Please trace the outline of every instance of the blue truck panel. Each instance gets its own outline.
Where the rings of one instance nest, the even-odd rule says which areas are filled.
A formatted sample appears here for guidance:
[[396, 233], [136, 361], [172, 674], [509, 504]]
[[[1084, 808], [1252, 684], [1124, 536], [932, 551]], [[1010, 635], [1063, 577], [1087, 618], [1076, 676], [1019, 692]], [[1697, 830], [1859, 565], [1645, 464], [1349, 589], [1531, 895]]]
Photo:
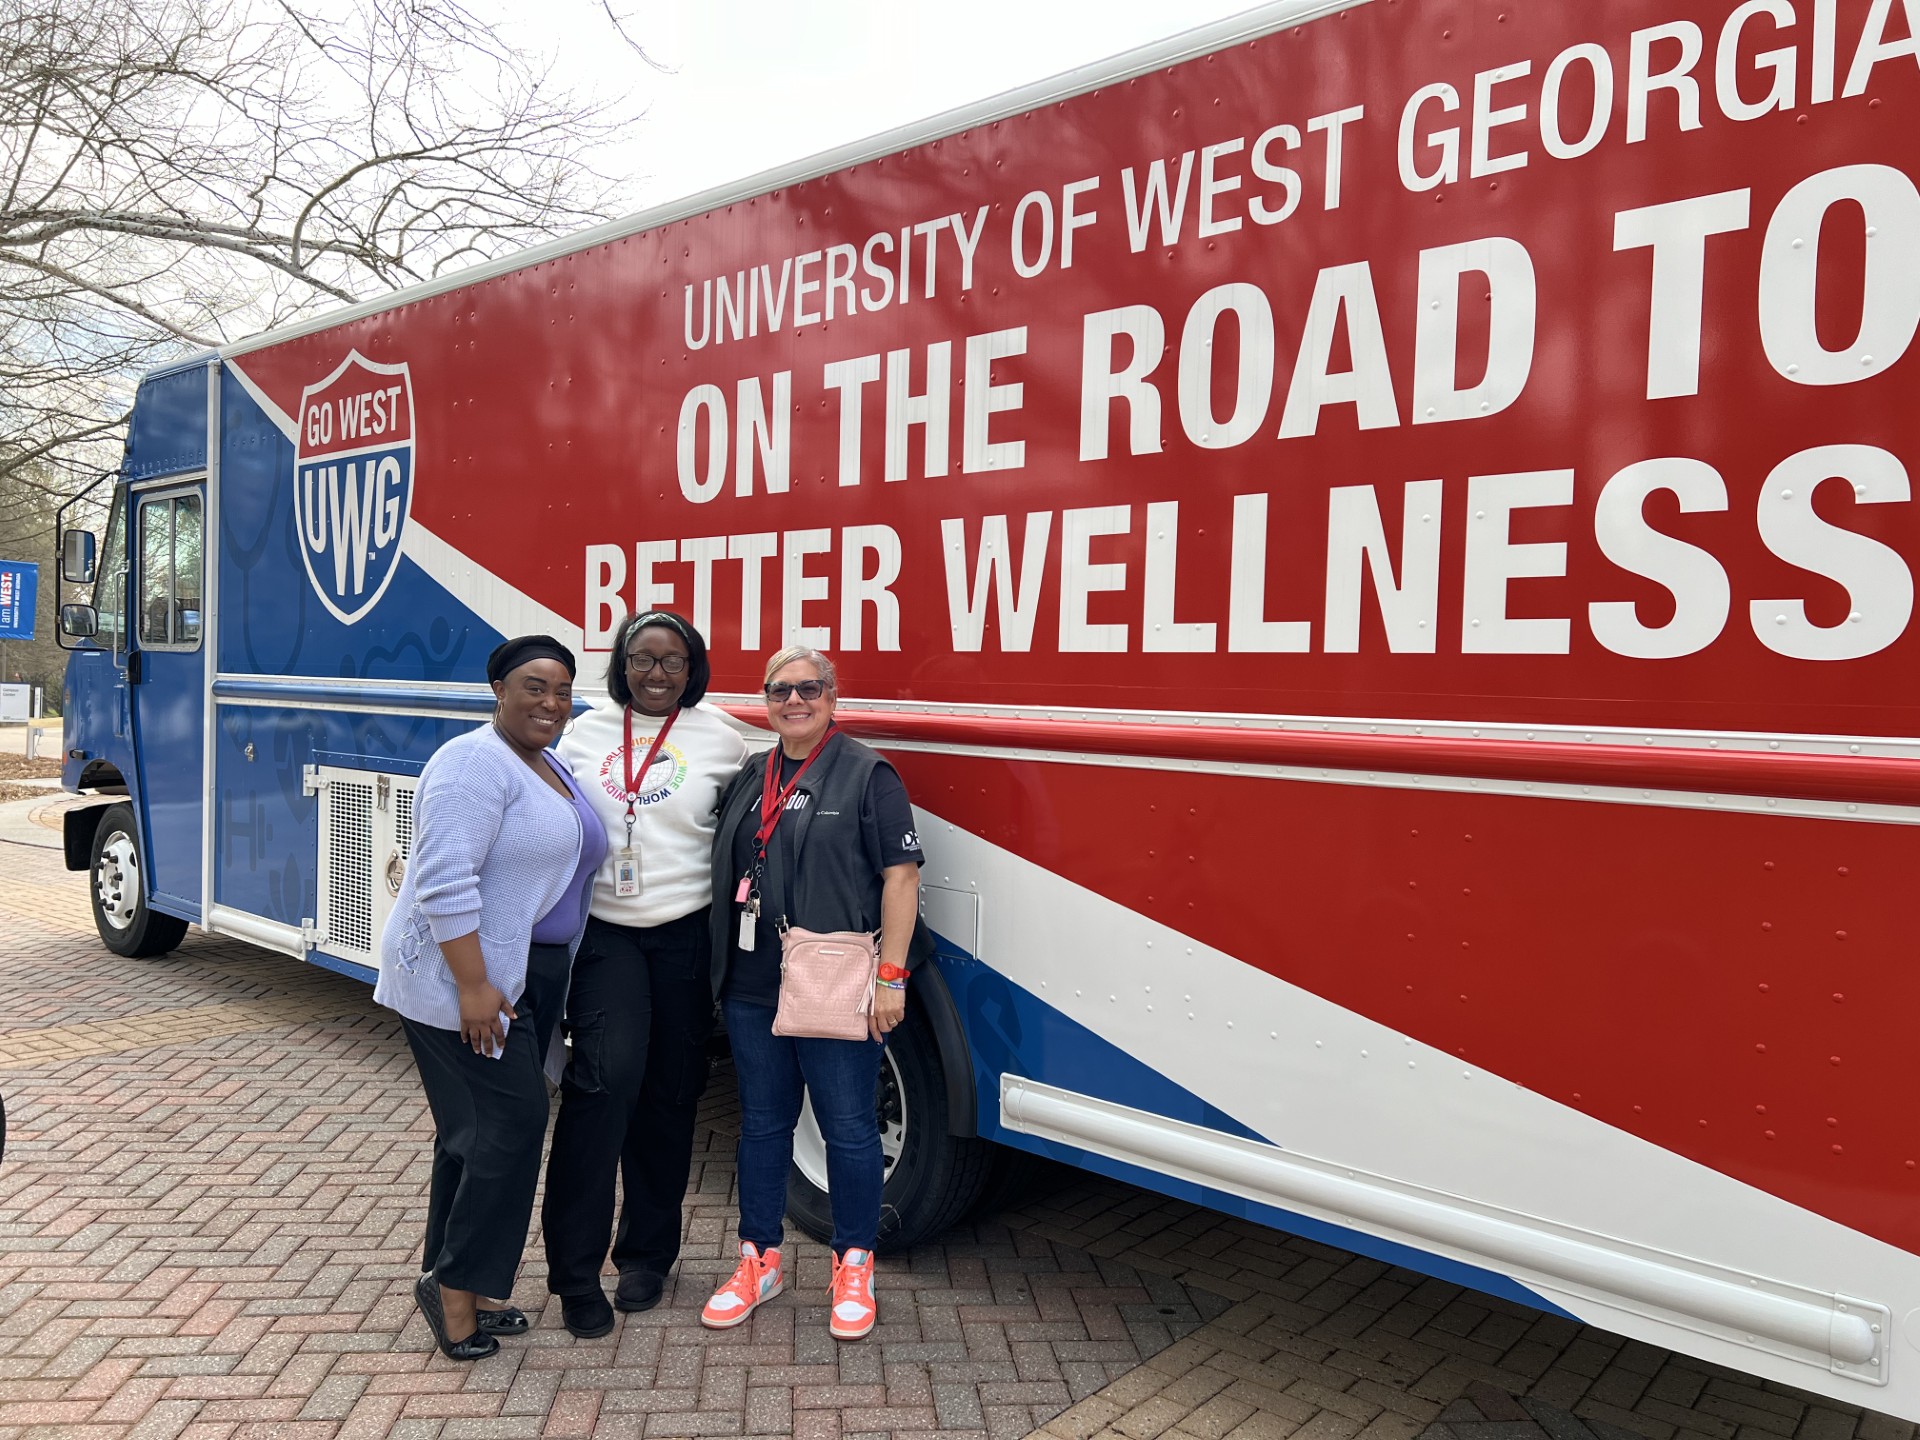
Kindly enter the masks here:
[[318, 801], [303, 790], [303, 767], [319, 763], [339, 765], [360, 758], [390, 774], [416, 770], [440, 745], [484, 716], [468, 720], [320, 709], [327, 700], [314, 694], [311, 708], [222, 703], [215, 749], [216, 843], [215, 903], [295, 927], [315, 916]]
[[297, 535], [292, 484], [294, 448], [247, 390], [229, 375], [222, 387], [221, 592], [223, 596], [219, 673], [427, 682], [471, 681], [484, 670], [484, 657], [505, 637], [424, 575], [415, 563], [403, 555], [382, 604], [353, 626], [344, 625], [320, 601], [308, 575]]
[[212, 356], [201, 356], [147, 377], [138, 388], [122, 468], [124, 478], [135, 481], [203, 471], [207, 465], [207, 365]]

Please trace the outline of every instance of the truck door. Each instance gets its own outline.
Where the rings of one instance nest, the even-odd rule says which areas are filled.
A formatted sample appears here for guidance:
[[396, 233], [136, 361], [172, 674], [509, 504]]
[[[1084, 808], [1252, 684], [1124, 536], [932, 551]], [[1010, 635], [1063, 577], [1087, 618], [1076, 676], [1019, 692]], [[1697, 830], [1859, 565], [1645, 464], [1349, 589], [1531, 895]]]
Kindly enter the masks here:
[[204, 761], [205, 648], [203, 642], [203, 539], [204, 483], [170, 485], [134, 494], [132, 541], [129, 690], [141, 825], [147, 851], [148, 901], [157, 911], [193, 920], [200, 919]]

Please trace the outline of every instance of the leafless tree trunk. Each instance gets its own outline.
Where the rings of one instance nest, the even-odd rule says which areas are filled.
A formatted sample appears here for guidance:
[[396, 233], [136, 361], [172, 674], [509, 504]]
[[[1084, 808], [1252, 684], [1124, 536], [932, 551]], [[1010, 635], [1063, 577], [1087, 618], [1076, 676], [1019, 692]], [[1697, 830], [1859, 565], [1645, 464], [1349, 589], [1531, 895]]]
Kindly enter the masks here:
[[[610, 213], [622, 196], [590, 159], [627, 117], [558, 85], [547, 63], [513, 49], [457, 0], [0, 0], [0, 492], [19, 486], [60, 494], [114, 459], [137, 374], [154, 363], [576, 228]], [[616, 43], [627, 43], [619, 15], [606, 11]]]
[[53, 560], [56, 499], [54, 482], [43, 465], [26, 467], [26, 484], [0, 484], [0, 560], [26, 560], [39, 564], [37, 600], [33, 640], [9, 639], [4, 646], [5, 665], [0, 667], [0, 682], [24, 681], [44, 687], [47, 705], [57, 714], [60, 702], [60, 688], [67, 656], [56, 638], [58, 590]]

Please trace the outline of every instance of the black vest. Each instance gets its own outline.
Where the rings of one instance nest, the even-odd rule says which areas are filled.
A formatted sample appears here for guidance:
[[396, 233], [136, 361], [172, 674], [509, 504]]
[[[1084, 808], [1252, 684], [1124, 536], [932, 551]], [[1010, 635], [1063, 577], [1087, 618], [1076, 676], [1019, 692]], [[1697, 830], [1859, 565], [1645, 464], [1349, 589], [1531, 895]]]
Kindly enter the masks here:
[[[795, 789], [808, 797], [805, 805], [782, 816], [779, 827], [793, 854], [793, 895], [784, 894], [784, 877], [770, 870], [763, 885], [760, 925], [773, 925], [784, 915], [789, 922], [817, 932], [877, 930], [880, 925], [883, 882], [880, 856], [870, 851], [860, 815], [873, 768], [890, 763], [868, 747], [837, 731]], [[713, 855], [712, 960], [713, 994], [718, 998], [738, 942], [737, 908], [733, 901], [740, 877], [733, 869], [734, 842], [741, 826], [756, 827], [766, 768], [778, 753], [778, 745], [750, 759], [723, 794]]]

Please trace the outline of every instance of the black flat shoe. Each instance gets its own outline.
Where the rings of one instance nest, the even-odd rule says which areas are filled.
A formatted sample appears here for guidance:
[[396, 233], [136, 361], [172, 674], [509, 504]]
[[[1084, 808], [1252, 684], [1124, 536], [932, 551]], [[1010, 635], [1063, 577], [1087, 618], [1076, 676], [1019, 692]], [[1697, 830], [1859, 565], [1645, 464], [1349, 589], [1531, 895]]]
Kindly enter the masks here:
[[426, 1318], [440, 1351], [449, 1358], [458, 1361], [473, 1361], [493, 1355], [499, 1348], [498, 1340], [478, 1327], [473, 1334], [457, 1341], [449, 1341], [445, 1329], [445, 1318], [437, 1282], [431, 1273], [424, 1273], [415, 1281], [414, 1292], [417, 1306]]
[[497, 1336], [515, 1336], [526, 1333], [531, 1325], [525, 1313], [516, 1307], [509, 1306], [498, 1309], [477, 1307], [476, 1316], [479, 1329], [482, 1333]]
[[560, 1297], [563, 1323], [566, 1329], [576, 1337], [586, 1339], [596, 1338], [610, 1332], [614, 1325], [614, 1313], [603, 1292], [596, 1290], [589, 1294]]
[[664, 1280], [662, 1276], [647, 1271], [633, 1270], [620, 1273], [613, 1304], [617, 1310], [626, 1313], [642, 1312], [658, 1306], [663, 1294]]

